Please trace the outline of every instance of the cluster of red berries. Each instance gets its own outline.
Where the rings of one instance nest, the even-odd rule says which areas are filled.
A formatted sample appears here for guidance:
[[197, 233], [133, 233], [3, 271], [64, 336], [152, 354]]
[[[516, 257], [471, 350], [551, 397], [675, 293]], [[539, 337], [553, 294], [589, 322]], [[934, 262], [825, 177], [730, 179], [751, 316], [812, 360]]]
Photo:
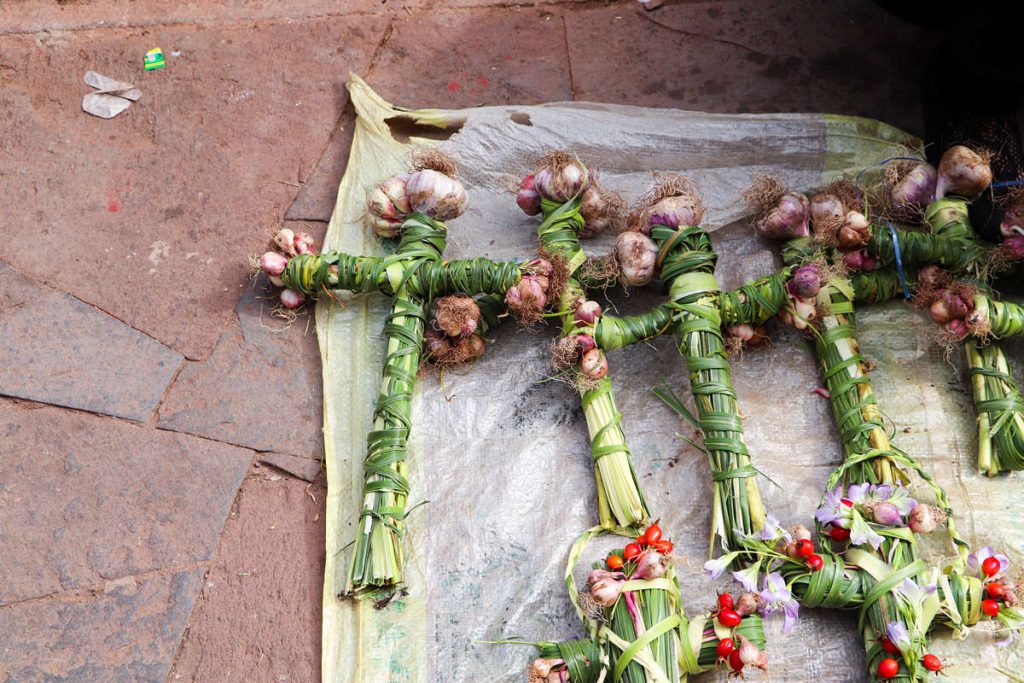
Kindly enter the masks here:
[[[717, 622], [728, 628], [733, 628], [741, 624], [743, 617], [735, 608], [735, 602], [732, 596], [727, 593], [718, 594]], [[719, 663], [726, 660], [734, 672], [738, 673], [745, 667], [740, 655], [740, 649], [732, 637], [721, 638], [716, 648]]]
[[[895, 677], [899, 671], [899, 664], [898, 660], [892, 657], [886, 657], [880, 661], [877, 670], [878, 677], [882, 679], [890, 679]], [[925, 669], [931, 672], [939, 672], [943, 667], [941, 660], [935, 654], [926, 654], [922, 657], [921, 662]], [[880, 643], [884, 651], [893, 655], [900, 655], [901, 652], [898, 646], [886, 637], [882, 637]]]
[[[998, 616], [1000, 609], [999, 602], [1006, 598], [1006, 588], [1000, 583], [995, 581], [991, 581], [985, 585], [987, 598], [982, 600], [981, 605], [981, 609], [984, 614], [990, 617], [994, 617]], [[994, 557], [988, 557], [983, 562], [981, 568], [985, 576], [989, 578], [994, 577], [999, 571], [1001, 567], [1000, 561]]]
[[821, 556], [815, 553], [815, 548], [813, 542], [807, 539], [801, 539], [796, 542], [794, 552], [797, 558], [803, 559], [809, 570], [813, 572], [819, 571], [823, 568], [824, 562]]
[[657, 520], [636, 538], [635, 542], [627, 544], [620, 555], [613, 553], [606, 558], [605, 562], [610, 570], [616, 571], [622, 568], [626, 562], [637, 560], [647, 549], [652, 549], [663, 555], [667, 555], [671, 553], [674, 547], [672, 541], [662, 538], [662, 530]]

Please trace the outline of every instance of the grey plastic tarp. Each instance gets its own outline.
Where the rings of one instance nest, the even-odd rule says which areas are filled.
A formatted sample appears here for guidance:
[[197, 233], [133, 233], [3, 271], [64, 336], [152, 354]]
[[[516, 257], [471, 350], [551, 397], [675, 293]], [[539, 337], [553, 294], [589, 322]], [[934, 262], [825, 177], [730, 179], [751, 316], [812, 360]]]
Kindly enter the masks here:
[[[472, 366], [448, 371], [422, 370], [416, 395], [410, 451], [411, 505], [429, 500], [408, 518], [408, 596], [379, 611], [369, 602], [340, 599], [360, 502], [365, 441], [379, 384], [386, 297], [371, 294], [348, 297], [346, 307], [322, 299], [317, 307], [317, 326], [323, 359], [326, 451], [329, 487], [323, 638], [323, 680], [332, 683], [400, 681], [521, 681], [533, 649], [474, 642], [512, 637], [555, 640], [583, 635], [561, 578], [569, 546], [596, 520], [595, 490], [585, 426], [577, 395], [563, 383], [549, 380], [548, 350], [553, 328], [524, 332], [507, 322], [490, 334], [487, 354]], [[361, 222], [367, 190], [378, 180], [405, 169], [411, 147], [438, 145], [458, 161], [470, 198], [470, 210], [449, 225], [448, 258], [482, 255], [495, 259], [526, 258], [536, 253], [536, 221], [520, 213], [509, 190], [543, 152], [556, 147], [573, 151], [600, 171], [604, 183], [632, 201], [650, 184], [655, 171], [684, 173], [698, 182], [708, 206], [706, 223], [720, 256], [717, 276], [726, 289], [775, 269], [774, 253], [750, 234], [739, 193], [756, 173], [775, 173], [789, 186], [811, 190], [839, 174], [854, 172], [900, 152], [909, 136], [877, 121], [815, 114], [729, 115], [580, 103], [409, 112], [386, 103], [357, 77], [349, 85], [358, 116], [353, 148], [324, 247], [375, 255], [387, 249]], [[949, 492], [965, 535], [974, 545], [995, 544], [1020, 562], [1024, 553], [1024, 502], [1019, 475], [988, 480], [975, 472], [974, 416], [961, 369], [945, 361], [926, 318], [900, 302], [868, 309], [859, 316], [861, 348], [878, 364], [872, 376], [882, 409], [892, 422], [896, 444], [920, 460]], [[611, 372], [626, 434], [650, 505], [677, 546], [684, 607], [690, 615], [708, 609], [725, 581], [712, 582], [699, 570], [710, 548], [711, 484], [706, 458], [676, 433], [694, 434], [649, 392], [652, 386], [665, 380], [690, 403], [685, 365], [671, 339], [662, 339], [610, 354]], [[735, 359], [734, 376], [754, 464], [779, 484], [759, 479], [768, 509], [786, 524], [809, 523], [829, 473], [842, 457], [828, 402], [812, 391], [821, 384], [812, 351], [795, 333], [781, 332], [772, 348]], [[770, 681], [864, 681], [864, 656], [854, 614], [805, 609], [792, 635], [783, 636], [779, 621], [768, 622]], [[949, 662], [946, 681], [999, 681], [991, 665], [1024, 671], [1024, 647], [995, 648], [990, 634], [978, 632], [962, 643], [940, 634], [932, 650]], [[619, 312], [639, 312], [663, 296], [654, 286], [651, 292], [610, 295], [606, 306]], [[581, 564], [580, 574], [612, 541], [597, 540]], [[586, 245], [590, 253], [606, 253], [612, 241], [606, 235]], [[928, 555], [937, 564], [948, 548], [936, 543]], [[703, 674], [701, 680], [725, 680], [725, 672]]]

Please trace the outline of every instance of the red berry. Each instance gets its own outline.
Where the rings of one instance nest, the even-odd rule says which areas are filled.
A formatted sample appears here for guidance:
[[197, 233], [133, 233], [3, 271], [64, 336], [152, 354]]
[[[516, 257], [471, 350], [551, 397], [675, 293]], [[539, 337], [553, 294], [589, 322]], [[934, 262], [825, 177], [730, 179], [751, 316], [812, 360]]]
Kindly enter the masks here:
[[661, 540], [656, 543], [655, 547], [660, 554], [667, 555], [671, 553], [674, 547], [672, 541], [668, 540]]
[[720, 608], [725, 609], [732, 609], [734, 606], [734, 599], [730, 594], [726, 593], [718, 594], [718, 604]]
[[897, 660], [890, 658], [885, 658], [878, 664], [878, 677], [885, 679], [889, 679], [894, 677], [898, 674], [899, 666]]
[[729, 656], [729, 663], [732, 669], [736, 672], [740, 672], [744, 667], [744, 663], [740, 657], [739, 650], [733, 650]]
[[830, 529], [829, 533], [831, 538], [836, 541], [841, 542], [849, 540], [850, 536], [850, 530], [842, 527], [835, 526]]
[[798, 557], [808, 558], [814, 554], [814, 546], [813, 542], [807, 539], [802, 539], [796, 542], [795, 553]]
[[989, 617], [996, 617], [1000, 610], [999, 604], [995, 600], [989, 599], [982, 600], [981, 606], [982, 612]]
[[851, 500], [843, 498], [842, 500], [841, 498], [841, 503], [846, 506], [851, 508], [855, 505], [854, 504]]
[[994, 600], [999, 600], [1005, 597], [1006, 590], [1001, 583], [993, 582], [986, 585], [986, 590], [988, 597]]
[[636, 544], [640, 546], [642, 546], [646, 545], [645, 536], [642, 532], [636, 539]]
[[889, 638], [883, 637], [880, 642], [882, 647], [885, 652], [892, 654], [900, 654], [901, 652], [898, 646], [892, 642]]
[[941, 670], [942, 666], [942, 661], [935, 655], [931, 654], [927, 654], [922, 657], [922, 662], [925, 668], [933, 672], [937, 672]]
[[732, 638], [725, 638], [720, 640], [716, 649], [717, 654], [720, 659], [725, 659], [731, 654], [732, 654], [735, 648], [734, 642]]
[[642, 552], [640, 546], [635, 543], [631, 543], [626, 545], [623, 552], [623, 556], [626, 561], [630, 561], [637, 557]]
[[994, 557], [990, 557], [985, 559], [982, 565], [982, 570], [986, 576], [991, 577], [998, 573], [1001, 567], [1000, 561]]
[[816, 554], [812, 554], [805, 559], [805, 561], [809, 569], [813, 572], [819, 571], [823, 568], [824, 562], [820, 556]]
[[615, 555], [611, 555], [607, 557], [606, 562], [607, 566], [612, 570], [616, 570], [621, 569], [624, 563], [622, 557]]
[[662, 531], [659, 525], [655, 523], [648, 528], [644, 534], [644, 538], [647, 545], [654, 545], [660, 541], [662, 537]]
[[724, 626], [731, 628], [739, 625], [743, 618], [734, 610], [730, 608], [725, 608], [720, 610], [717, 617], [719, 622]]

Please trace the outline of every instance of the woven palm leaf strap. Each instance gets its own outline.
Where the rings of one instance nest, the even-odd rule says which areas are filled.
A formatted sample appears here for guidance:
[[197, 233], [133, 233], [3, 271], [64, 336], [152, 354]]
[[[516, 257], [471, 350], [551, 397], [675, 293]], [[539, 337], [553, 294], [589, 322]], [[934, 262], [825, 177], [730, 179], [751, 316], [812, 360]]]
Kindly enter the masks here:
[[[610, 376], [595, 381], [577, 383], [586, 420], [594, 465], [600, 525], [606, 529], [634, 529], [645, 522], [649, 515], [646, 499], [641, 488], [622, 426], [622, 416], [615, 404]], [[585, 223], [579, 212], [580, 200], [576, 198], [564, 203], [543, 199], [541, 203], [543, 220], [537, 229], [542, 251], [546, 258], [560, 261], [568, 269], [569, 277], [555, 304], [561, 316], [563, 334], [567, 336], [584, 333], [597, 337], [593, 326], [583, 326], [574, 319], [573, 306], [577, 299], [585, 296], [585, 291], [578, 278], [578, 271], [587, 258], [580, 246], [579, 232]]]
[[419, 265], [424, 261], [439, 261], [445, 246], [446, 227], [441, 223], [415, 213], [405, 221], [399, 246], [395, 253], [381, 259], [382, 274], [394, 296], [384, 329], [386, 344], [382, 383], [375, 407], [373, 427], [367, 438], [367, 451], [364, 461], [364, 502], [359, 521], [350, 569], [348, 592], [358, 593], [396, 587], [402, 581], [403, 559], [401, 546], [409, 487], [405, 461], [411, 421], [412, 395], [419, 364], [423, 334], [431, 299], [420, 293], [424, 288], [417, 278]]
[[1024, 331], [1024, 306], [1010, 302], [1006, 302], [995, 300], [978, 292], [974, 297], [974, 309], [987, 323], [987, 333], [998, 339], [1021, 335]]
[[598, 346], [607, 351], [613, 351], [643, 341], [652, 339], [670, 331], [673, 325], [674, 308], [666, 304], [660, 304], [641, 314], [620, 317], [608, 314], [602, 315], [595, 328], [595, 340]]
[[787, 267], [778, 273], [747, 282], [736, 291], [718, 293], [718, 306], [721, 313], [722, 320], [725, 325], [752, 324], [762, 324], [780, 312], [787, 303], [785, 286], [792, 269]]
[[965, 344], [967, 371], [970, 378], [974, 403], [977, 414], [979, 436], [978, 469], [989, 475], [995, 475], [1002, 471], [1024, 469], [1024, 398], [1016, 381], [1011, 374], [1008, 361], [998, 341], [993, 341], [982, 347], [976, 340], [968, 340]]
[[651, 237], [660, 248], [661, 278], [669, 291], [669, 305], [675, 309], [676, 331], [680, 340], [680, 351], [686, 358], [692, 392], [712, 471], [715, 493], [715, 529], [726, 551], [740, 549], [735, 533], [751, 534], [763, 526], [765, 513], [754, 477], [756, 473], [743, 437], [742, 422], [721, 329], [722, 321], [719, 309], [720, 288], [713, 274], [717, 258], [705, 229], [695, 226], [673, 230], [664, 226], [653, 226]]

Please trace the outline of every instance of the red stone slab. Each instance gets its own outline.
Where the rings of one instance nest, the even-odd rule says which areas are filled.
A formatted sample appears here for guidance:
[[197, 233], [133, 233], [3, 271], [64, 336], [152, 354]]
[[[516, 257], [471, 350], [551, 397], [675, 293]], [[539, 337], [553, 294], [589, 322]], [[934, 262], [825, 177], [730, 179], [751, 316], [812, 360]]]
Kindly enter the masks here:
[[93, 592], [66, 593], [53, 598], [27, 602], [0, 609], [0, 680], [21, 683], [164, 683], [202, 582], [203, 568], [194, 568], [136, 579], [131, 577], [107, 584]]
[[497, 11], [422, 12], [396, 18], [393, 23], [393, 31], [383, 46], [367, 78], [370, 85], [387, 100], [401, 106], [421, 108], [458, 108], [489, 104], [530, 104], [571, 99], [572, 95], [563, 23], [560, 15], [543, 10], [510, 7]]
[[92, 588], [123, 577], [171, 567], [178, 568], [211, 559], [217, 548], [218, 536], [252, 455], [240, 448], [81, 413], [0, 399], [0, 542], [0, 606], [75, 588]]
[[209, 573], [169, 681], [244, 681], [248, 683], [303, 683], [320, 680], [320, 618], [324, 553], [324, 487], [275, 474], [272, 468], [254, 469], [241, 488], [236, 512], [225, 526], [219, 557]]
[[874, 117], [918, 134], [924, 132], [916, 81], [935, 36], [887, 14], [875, 3], [846, 0], [824, 3], [809, 0], [776, 0], [756, 3], [732, 1], [668, 4], [650, 13], [637, 6], [616, 6], [565, 13], [576, 99], [726, 113], [765, 112], [823, 112]]
[[0, 261], [0, 394], [142, 421], [149, 419], [181, 364], [182, 357], [167, 347], [93, 307], [63, 293], [39, 286], [22, 277]]
[[304, 181], [296, 199], [288, 209], [285, 217], [290, 220], [308, 220], [329, 222], [335, 206], [339, 186], [347, 165], [355, 127], [355, 108], [349, 105], [343, 114], [313, 172]]
[[323, 457], [322, 384], [319, 351], [311, 312], [304, 309], [296, 320], [290, 323], [271, 315], [277, 300], [261, 281], [256, 285], [245, 290], [237, 309], [237, 322], [232, 320], [209, 360], [201, 363], [189, 363], [180, 373], [160, 408], [159, 425], [163, 429], [185, 432], [240, 445], [260, 451], [272, 451], [315, 459]]
[[[256, 251], [297, 193], [297, 180], [307, 175], [318, 159], [348, 99], [343, 83], [350, 71], [363, 72], [386, 26], [383, 18], [362, 16], [287, 23], [260, 23], [239, 28], [201, 29], [177, 26], [148, 30], [127, 29], [0, 37], [0, 139], [5, 140], [0, 162], [0, 204], [7, 207], [0, 255], [25, 275], [36, 277], [106, 311], [191, 358], [207, 357], [232, 311], [247, 270], [245, 255]], [[80, 99], [90, 89], [80, 80], [88, 69], [137, 84], [144, 96], [127, 111], [109, 121], [82, 112]], [[142, 56], [155, 45], [164, 49], [167, 68], [143, 73]]]

